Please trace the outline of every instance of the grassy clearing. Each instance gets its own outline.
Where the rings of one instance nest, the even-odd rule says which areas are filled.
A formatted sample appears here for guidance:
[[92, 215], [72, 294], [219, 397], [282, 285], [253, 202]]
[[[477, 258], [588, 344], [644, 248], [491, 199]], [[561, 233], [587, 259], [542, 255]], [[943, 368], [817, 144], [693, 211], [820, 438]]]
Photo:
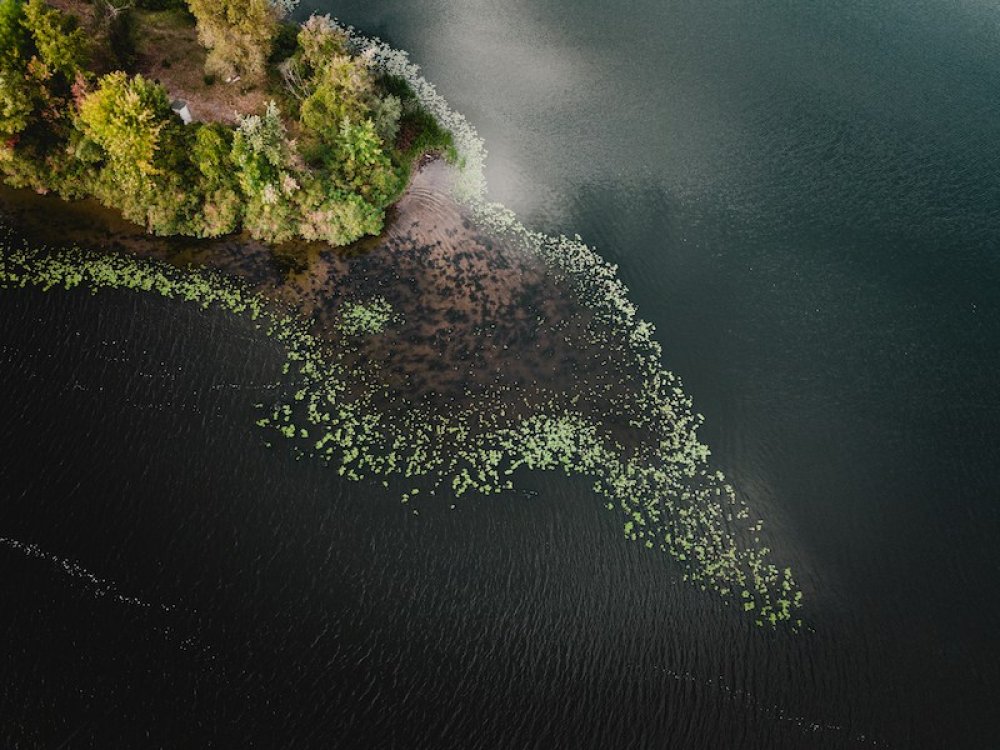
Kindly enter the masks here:
[[135, 56], [134, 71], [163, 85], [173, 99], [182, 99], [186, 101], [196, 121], [236, 124], [241, 113], [262, 112], [269, 99], [283, 100], [282, 90], [276, 81], [269, 81], [269, 85], [263, 87], [250, 85], [243, 82], [227, 83], [205, 74], [206, 53], [198, 40], [194, 20], [182, 10], [164, 10], [158, 11], [136, 10], [134, 21]]

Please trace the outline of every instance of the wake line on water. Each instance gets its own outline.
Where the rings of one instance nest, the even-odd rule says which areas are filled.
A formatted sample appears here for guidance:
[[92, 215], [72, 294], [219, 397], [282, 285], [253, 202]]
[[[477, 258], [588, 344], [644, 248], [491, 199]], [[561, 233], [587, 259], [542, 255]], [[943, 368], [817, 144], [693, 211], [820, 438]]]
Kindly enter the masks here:
[[795, 714], [776, 704], [769, 704], [758, 698], [751, 692], [741, 688], [734, 688], [727, 684], [724, 677], [720, 675], [717, 679], [707, 678], [700, 678], [689, 671], [677, 671], [669, 667], [652, 666], [677, 682], [684, 682], [702, 687], [721, 690], [732, 700], [739, 703], [742, 707], [768, 719], [794, 726], [802, 733], [808, 735], [823, 734], [852, 733], [848, 739], [852, 743], [877, 747], [890, 747], [884, 741], [864, 733], [854, 733], [848, 726], [828, 720], [819, 720]]
[[177, 609], [174, 605], [160, 604], [153, 604], [140, 598], [123, 593], [115, 583], [99, 577], [76, 562], [47, 552], [36, 545], [5, 537], [0, 537], [1, 544], [30, 558], [46, 562], [68, 577], [85, 582], [90, 593], [97, 598], [108, 598], [122, 604], [149, 610], [160, 610], [164, 612], [173, 612]]
[[[139, 597], [124, 593], [118, 585], [111, 581], [100, 577], [77, 562], [45, 551], [35, 544], [0, 536], [0, 545], [31, 559], [49, 564], [64, 576], [84, 583], [84, 587], [95, 599], [104, 599], [141, 610], [154, 618], [150, 624], [151, 628], [170, 642], [174, 643], [181, 651], [192, 652], [212, 661], [216, 658], [211, 647], [201, 641], [197, 635], [192, 635], [190, 626], [179, 620], [179, 616], [194, 614], [193, 612], [184, 612], [175, 605], [149, 602]], [[164, 614], [170, 616], [165, 625], [163, 618]]]

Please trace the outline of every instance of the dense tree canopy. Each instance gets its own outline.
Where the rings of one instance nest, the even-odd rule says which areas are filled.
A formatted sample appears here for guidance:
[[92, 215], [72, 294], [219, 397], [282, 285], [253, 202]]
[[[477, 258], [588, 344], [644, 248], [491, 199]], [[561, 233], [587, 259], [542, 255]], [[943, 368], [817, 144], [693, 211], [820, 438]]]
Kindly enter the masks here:
[[171, 108], [164, 88], [139, 76], [130, 77], [121, 71], [103, 77], [96, 90], [86, 96], [79, 107], [78, 122], [83, 136], [97, 146], [99, 153], [95, 189], [98, 196], [107, 203], [117, 206], [127, 218], [146, 225], [150, 230], [165, 234], [189, 229], [195, 195], [184, 179], [191, 170], [186, 158], [189, 137]]
[[88, 43], [84, 30], [77, 28], [77, 20], [50, 7], [42, 0], [29, 0], [24, 9], [26, 24], [31, 31], [38, 57], [45, 69], [43, 76], [62, 74], [66, 80], [73, 80], [78, 72], [84, 69], [87, 61], [87, 49]]
[[28, 79], [26, 63], [32, 52], [30, 36], [24, 24], [23, 5], [15, 0], [0, 0], [0, 137], [9, 138], [23, 131], [29, 123], [34, 107], [34, 87]]
[[122, 72], [115, 72], [101, 79], [99, 87], [84, 99], [79, 108], [79, 120], [84, 134], [100, 146], [107, 155], [109, 162], [121, 169], [133, 169], [145, 175], [152, 175], [159, 171], [155, 163], [158, 152], [178, 125], [166, 94], [162, 87], [144, 79], [141, 75], [131, 78]]
[[268, 0], [188, 0], [191, 11], [197, 20], [198, 33], [202, 44], [210, 51], [206, 63], [206, 72], [227, 78], [236, 75], [259, 81], [264, 75], [266, 62], [278, 29], [278, 9]]
[[[243, 228], [259, 239], [275, 243], [298, 237], [341, 245], [381, 230], [386, 206], [399, 194], [409, 170], [414, 132], [442, 135], [433, 122], [396, 90], [390, 95], [364, 61], [351, 56], [347, 37], [326, 18], [313, 17], [298, 30], [282, 67], [286, 88], [269, 90], [272, 99], [263, 112], [242, 115], [236, 128], [218, 123], [183, 124], [172, 108], [169, 91], [149, 77], [124, 69], [100, 75], [87, 67], [92, 44], [75, 20], [40, 0], [0, 0], [0, 175], [8, 184], [71, 197], [93, 196], [154, 233], [217, 236]], [[295, 3], [266, 0], [186, 0], [196, 17], [198, 38], [209, 48], [208, 65], [219, 71], [261, 78], [280, 14]], [[128, 13], [127, 4], [118, 3], [116, 13]], [[403, 150], [397, 147], [397, 135], [408, 142]]]

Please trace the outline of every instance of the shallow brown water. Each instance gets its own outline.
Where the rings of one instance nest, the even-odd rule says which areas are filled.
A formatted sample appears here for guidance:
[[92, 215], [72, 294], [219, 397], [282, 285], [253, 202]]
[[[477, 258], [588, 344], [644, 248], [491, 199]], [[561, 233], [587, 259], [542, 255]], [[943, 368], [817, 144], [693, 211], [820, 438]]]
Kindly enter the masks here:
[[[381, 334], [342, 349], [348, 367], [376, 373], [385, 386], [385, 407], [415, 402], [450, 408], [466, 407], [485, 399], [512, 414], [541, 405], [580, 408], [604, 415], [612, 412], [610, 400], [621, 402], [625, 384], [609, 365], [609, 358], [623, 355], [590, 344], [599, 325], [565, 280], [554, 277], [537, 255], [484, 232], [450, 195], [451, 168], [441, 160], [428, 159], [415, 172], [409, 188], [389, 213], [383, 234], [336, 250], [321, 243], [295, 242], [272, 248], [243, 234], [211, 240], [154, 237], [93, 201], [66, 203], [54, 197], [4, 189], [0, 195], [16, 228], [34, 242], [54, 246], [76, 245], [93, 249], [135, 253], [181, 266], [199, 265], [240, 277], [262, 294], [287, 304], [314, 322], [314, 332], [337, 346], [341, 334], [337, 325], [343, 304], [382, 297], [392, 304], [398, 320]], [[624, 440], [629, 431], [613, 422], [607, 426]]]

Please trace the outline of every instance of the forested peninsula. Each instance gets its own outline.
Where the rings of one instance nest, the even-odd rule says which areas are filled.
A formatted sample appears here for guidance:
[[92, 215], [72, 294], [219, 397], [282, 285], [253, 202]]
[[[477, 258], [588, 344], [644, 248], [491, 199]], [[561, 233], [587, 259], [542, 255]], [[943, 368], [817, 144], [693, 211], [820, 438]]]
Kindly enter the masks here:
[[9, 185], [72, 199], [94, 198], [154, 234], [216, 237], [242, 230], [270, 244], [299, 238], [343, 245], [382, 230], [386, 210], [404, 190], [414, 161], [428, 151], [454, 156], [452, 137], [421, 106], [404, 80], [376, 72], [352, 50], [349, 37], [326, 16], [314, 16], [300, 26], [286, 21], [294, 0], [0, 0], [0, 176]]

